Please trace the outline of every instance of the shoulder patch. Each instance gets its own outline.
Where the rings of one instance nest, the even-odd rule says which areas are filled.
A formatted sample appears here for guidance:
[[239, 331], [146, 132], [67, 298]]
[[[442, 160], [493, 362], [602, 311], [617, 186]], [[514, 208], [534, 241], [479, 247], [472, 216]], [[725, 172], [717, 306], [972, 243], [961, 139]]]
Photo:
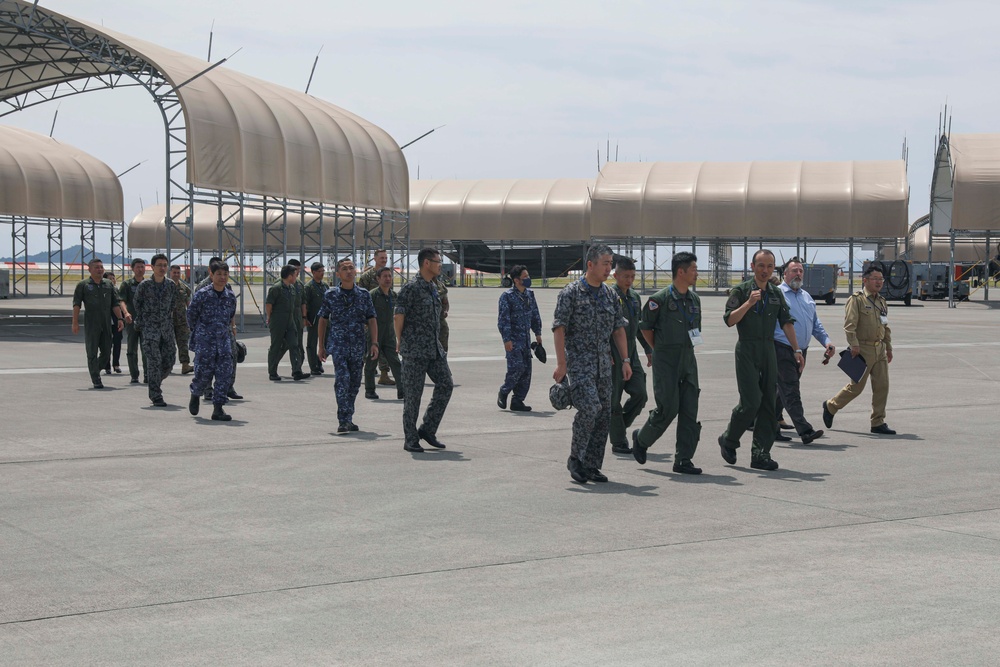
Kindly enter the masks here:
[[658, 309], [659, 305], [655, 300], [651, 299], [650, 298], [647, 302], [650, 311], [654, 311]]
[[733, 292], [728, 300], [727, 299], [726, 308], [729, 310], [733, 310], [740, 307], [742, 302], [738, 293]]

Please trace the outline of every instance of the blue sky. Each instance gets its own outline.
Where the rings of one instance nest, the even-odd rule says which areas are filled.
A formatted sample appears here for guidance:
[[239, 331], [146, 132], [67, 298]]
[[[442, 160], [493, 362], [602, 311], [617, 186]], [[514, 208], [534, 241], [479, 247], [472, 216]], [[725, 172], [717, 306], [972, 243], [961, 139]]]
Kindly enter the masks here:
[[[898, 158], [904, 137], [910, 141], [911, 221], [926, 212], [938, 115], [946, 100], [954, 110], [953, 132], [999, 132], [1000, 87], [994, 85], [1000, 62], [995, 35], [1000, 8], [989, 2], [562, 2], [395, 2], [176, 0], [166, 3], [130, 0], [43, 0], [43, 6], [204, 58], [211, 26], [215, 21], [214, 60], [243, 47], [228, 66], [299, 90], [304, 88], [314, 56], [323, 47], [311, 92], [383, 126], [401, 144], [440, 124], [447, 126], [406, 150], [412, 176], [427, 178], [593, 177], [608, 139], [621, 160], [865, 160]], [[121, 90], [90, 94], [6, 116], [2, 122], [47, 133], [57, 103], [60, 108], [55, 136], [94, 154], [120, 172], [143, 160], [149, 161], [123, 178], [127, 220], [162, 195], [163, 129], [153, 103], [140, 91]]]

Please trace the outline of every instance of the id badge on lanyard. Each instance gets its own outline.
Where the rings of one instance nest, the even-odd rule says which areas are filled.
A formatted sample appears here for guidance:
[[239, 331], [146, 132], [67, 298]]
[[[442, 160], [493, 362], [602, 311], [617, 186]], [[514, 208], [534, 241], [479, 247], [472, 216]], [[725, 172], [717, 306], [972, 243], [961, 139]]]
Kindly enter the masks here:
[[887, 325], [888, 323], [888, 319], [887, 315], [880, 315], [880, 320], [882, 325]]
[[692, 346], [696, 347], [704, 342], [700, 332], [700, 329], [696, 328], [688, 329], [688, 333], [692, 344]]

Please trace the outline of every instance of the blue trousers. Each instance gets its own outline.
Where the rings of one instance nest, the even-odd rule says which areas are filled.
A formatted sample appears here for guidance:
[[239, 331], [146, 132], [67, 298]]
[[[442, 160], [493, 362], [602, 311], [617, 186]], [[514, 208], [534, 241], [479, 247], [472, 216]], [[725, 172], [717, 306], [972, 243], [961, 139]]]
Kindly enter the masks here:
[[205, 389], [210, 386], [214, 376], [214, 389], [212, 395], [212, 401], [214, 405], [222, 406], [228, 402], [228, 394], [233, 382], [235, 362], [230, 341], [227, 339], [209, 347], [199, 347], [196, 352], [194, 377], [190, 386], [190, 390], [193, 395], [201, 396]]
[[355, 401], [363, 380], [363, 351], [338, 351], [330, 357], [334, 368], [335, 380], [335, 392], [338, 409], [338, 422], [343, 423], [351, 422], [355, 411]]
[[505, 394], [513, 393], [513, 400], [524, 401], [530, 388], [532, 373], [530, 348], [522, 348], [514, 347], [511, 351], [506, 352], [507, 370], [504, 382], [500, 389]]

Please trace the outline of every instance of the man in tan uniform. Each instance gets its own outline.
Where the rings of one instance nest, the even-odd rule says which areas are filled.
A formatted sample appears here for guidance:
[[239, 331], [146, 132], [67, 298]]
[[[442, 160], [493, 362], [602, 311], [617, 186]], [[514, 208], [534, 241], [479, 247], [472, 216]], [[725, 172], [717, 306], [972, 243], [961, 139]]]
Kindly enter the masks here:
[[823, 403], [823, 419], [828, 428], [832, 426], [834, 415], [862, 393], [870, 375], [872, 382], [872, 397], [871, 432], [880, 435], [896, 435], [885, 422], [886, 407], [889, 387], [888, 365], [893, 358], [886, 300], [880, 294], [884, 280], [882, 272], [876, 266], [869, 266], [862, 275], [863, 289], [850, 297], [845, 306], [845, 332], [852, 357], [861, 355], [868, 365], [859, 382], [848, 384], [834, 397]]

